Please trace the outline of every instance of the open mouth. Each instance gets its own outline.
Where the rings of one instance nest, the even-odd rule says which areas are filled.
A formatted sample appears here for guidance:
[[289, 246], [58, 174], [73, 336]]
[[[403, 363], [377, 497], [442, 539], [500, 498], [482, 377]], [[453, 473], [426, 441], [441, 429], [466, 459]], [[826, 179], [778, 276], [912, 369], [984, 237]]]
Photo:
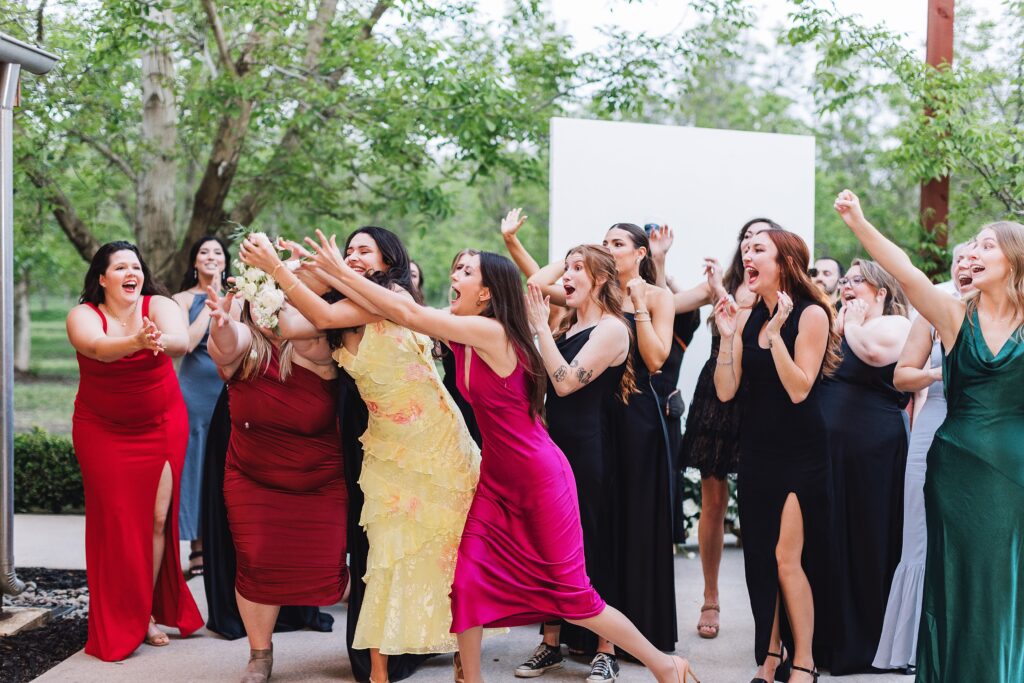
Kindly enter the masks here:
[[572, 286], [568, 284], [563, 284], [564, 288], [566, 297], [570, 296], [576, 291], [575, 287]]
[[751, 266], [747, 266], [745, 269], [747, 276], [747, 281], [748, 287], [756, 282], [759, 276], [759, 271], [755, 268]]
[[849, 291], [844, 293], [842, 297], [844, 301], [851, 301], [857, 298], [855, 293], [851, 291]]
[[136, 292], [139, 284], [135, 281], [127, 281], [122, 284], [122, 289], [127, 293], [132, 294]]
[[972, 278], [985, 270], [985, 267], [981, 265], [974, 265], [970, 267], [969, 272], [971, 274]]
[[957, 278], [958, 283], [961, 288], [971, 285], [973, 281], [973, 278], [971, 274], [967, 272], [959, 272]]
[[453, 304], [461, 298], [461, 293], [454, 285], [450, 287], [449, 294], [449, 303]]

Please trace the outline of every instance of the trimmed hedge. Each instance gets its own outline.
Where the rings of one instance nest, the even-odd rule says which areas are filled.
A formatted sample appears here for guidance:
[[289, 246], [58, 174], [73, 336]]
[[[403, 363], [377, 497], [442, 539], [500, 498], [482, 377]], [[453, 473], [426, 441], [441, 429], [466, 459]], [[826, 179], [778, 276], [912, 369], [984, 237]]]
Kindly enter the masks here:
[[42, 512], [59, 513], [67, 511], [80, 511], [84, 509], [84, 493], [80, 471], [71, 440], [66, 437], [52, 435], [37, 427], [30, 432], [16, 434], [14, 440], [14, 466], [15, 512]]

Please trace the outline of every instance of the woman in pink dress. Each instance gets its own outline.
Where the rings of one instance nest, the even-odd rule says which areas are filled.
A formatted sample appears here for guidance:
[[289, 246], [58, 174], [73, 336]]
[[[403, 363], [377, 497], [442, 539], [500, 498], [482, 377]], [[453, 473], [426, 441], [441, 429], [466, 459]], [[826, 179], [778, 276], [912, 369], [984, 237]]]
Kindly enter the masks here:
[[334, 241], [318, 233], [315, 262], [318, 276], [360, 305], [376, 310], [394, 322], [443, 341], [454, 351], [460, 391], [473, 406], [483, 438], [480, 480], [460, 544], [452, 593], [452, 632], [457, 634], [465, 683], [481, 682], [480, 656], [482, 629], [530, 624], [561, 617], [615, 643], [645, 664], [661, 683], [682, 683], [689, 677], [697, 680], [686, 660], [657, 650], [620, 612], [605, 603], [591, 585], [585, 569], [581, 525], [574, 477], [566, 458], [550, 438], [539, 417], [546, 385], [544, 365], [533, 343], [522, 286], [516, 266], [506, 257], [486, 252], [466, 257], [462, 268], [453, 271], [451, 312], [431, 309], [380, 286], [348, 268]]

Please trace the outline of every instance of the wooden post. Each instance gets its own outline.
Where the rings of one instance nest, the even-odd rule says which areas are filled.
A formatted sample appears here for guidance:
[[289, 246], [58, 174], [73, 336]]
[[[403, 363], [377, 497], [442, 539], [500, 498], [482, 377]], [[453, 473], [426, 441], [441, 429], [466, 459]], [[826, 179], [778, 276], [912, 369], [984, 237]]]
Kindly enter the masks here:
[[[926, 62], [937, 69], [952, 65], [954, 40], [954, 8], [955, 0], [929, 0], [928, 5]], [[944, 248], [948, 246], [949, 176], [924, 182], [921, 187], [920, 200], [921, 221], [925, 231], [931, 238], [935, 245]], [[927, 273], [933, 278], [946, 272], [949, 268], [931, 252], [924, 255]]]

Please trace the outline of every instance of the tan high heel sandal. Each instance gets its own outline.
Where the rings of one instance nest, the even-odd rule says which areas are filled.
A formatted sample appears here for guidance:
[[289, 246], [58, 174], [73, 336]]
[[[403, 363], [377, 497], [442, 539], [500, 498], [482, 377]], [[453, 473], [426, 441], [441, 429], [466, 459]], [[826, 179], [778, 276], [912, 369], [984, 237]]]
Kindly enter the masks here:
[[677, 683], [687, 683], [692, 676], [694, 683], [701, 683], [700, 680], [690, 667], [688, 660], [682, 658], [678, 656], [674, 655], [672, 657], [677, 677]]
[[[145, 644], [156, 647], [161, 647], [169, 645], [170, 641], [168, 635], [157, 628], [157, 633], [150, 634], [147, 627], [147, 634], [144, 639]], [[150, 625], [156, 626], [155, 618], [151, 615]]]

